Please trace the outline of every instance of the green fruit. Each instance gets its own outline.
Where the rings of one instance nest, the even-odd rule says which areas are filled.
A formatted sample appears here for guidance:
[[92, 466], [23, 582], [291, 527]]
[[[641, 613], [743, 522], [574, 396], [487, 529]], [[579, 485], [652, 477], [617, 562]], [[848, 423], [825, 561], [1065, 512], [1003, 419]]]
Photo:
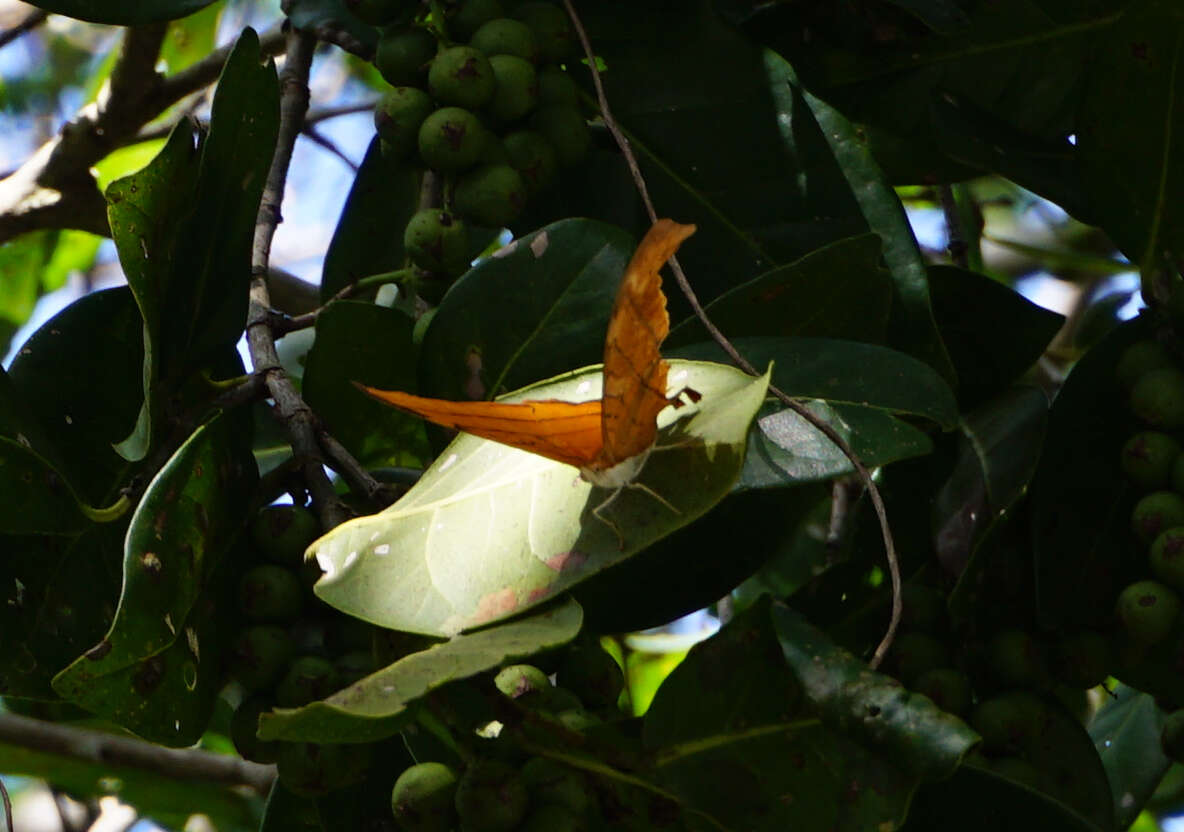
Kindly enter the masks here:
[[319, 656], [301, 656], [294, 661], [276, 688], [276, 703], [282, 707], [299, 707], [314, 701], [322, 700], [338, 690], [341, 686], [339, 673], [331, 662]]
[[1184, 710], [1176, 710], [1165, 716], [1161, 736], [1161, 741], [1164, 752], [1168, 757], [1177, 762], [1184, 761]]
[[437, 46], [435, 38], [430, 32], [418, 27], [393, 27], [385, 30], [378, 41], [374, 61], [375, 66], [386, 81], [393, 86], [416, 86], [422, 78], [426, 67], [436, 54]]
[[1150, 370], [1142, 375], [1135, 383], [1131, 390], [1130, 399], [1131, 409], [1139, 419], [1154, 427], [1173, 429], [1184, 427], [1184, 373], [1175, 367]]
[[905, 633], [898, 636], [893, 643], [890, 654], [898, 678], [907, 686], [911, 686], [912, 682], [928, 670], [951, 665], [949, 654], [944, 643], [925, 633]]
[[1152, 490], [1162, 488], [1168, 485], [1172, 479], [1173, 467], [1182, 450], [1180, 443], [1171, 436], [1160, 432], [1148, 431], [1139, 433], [1132, 437], [1124, 444], [1121, 454], [1121, 466], [1123, 471], [1134, 484], [1146, 490]]
[[415, 4], [406, 0], [344, 0], [345, 7], [358, 19], [375, 26], [383, 26], [407, 19], [414, 13]]
[[469, 246], [467, 224], [452, 213], [437, 209], [418, 211], [409, 221], [404, 232], [404, 247], [408, 255], [416, 265], [428, 271], [441, 272], [451, 275], [460, 275], [469, 268], [468, 250]]
[[1042, 648], [1030, 634], [1018, 629], [1009, 629], [1000, 632], [993, 636], [988, 646], [988, 661], [995, 677], [1006, 687], [1038, 687], [1044, 682], [1047, 676], [1046, 664]]
[[596, 639], [581, 639], [572, 644], [566, 651], [557, 673], [558, 683], [571, 690], [579, 692], [582, 700], [590, 708], [615, 708], [624, 687], [624, 678], [622, 670], [613, 657], [601, 647]]
[[982, 737], [986, 751], [1001, 752], [1024, 750], [1042, 733], [1048, 716], [1047, 706], [1040, 699], [1029, 693], [1016, 691], [983, 701], [975, 709], [971, 717], [971, 724]]
[[1173, 367], [1175, 363], [1165, 348], [1157, 342], [1146, 340], [1136, 342], [1124, 350], [1116, 366], [1116, 375], [1120, 383], [1127, 388], [1133, 387], [1140, 377], [1150, 370]]
[[282, 674], [290, 661], [294, 651], [290, 638], [283, 629], [272, 626], [254, 626], [240, 633], [232, 646], [229, 659], [229, 672], [247, 691], [256, 691], [272, 685]]
[[1107, 637], [1095, 632], [1084, 631], [1063, 638], [1054, 647], [1052, 654], [1053, 675], [1065, 684], [1077, 688], [1086, 689], [1101, 684], [1109, 674], [1115, 660], [1111, 643]]
[[927, 697], [941, 709], [952, 714], [961, 715], [969, 710], [972, 699], [972, 691], [969, 678], [957, 669], [939, 668], [925, 672], [918, 677], [911, 687], [914, 691]]
[[503, 17], [505, 13], [502, 4], [497, 0], [463, 0], [448, 21], [448, 28], [453, 37], [459, 41], [468, 41], [477, 30], [484, 24], [492, 20]]
[[266, 564], [252, 568], [241, 577], [238, 589], [238, 601], [241, 612], [249, 619], [262, 622], [277, 622], [290, 621], [299, 615], [303, 602], [303, 590], [298, 577], [290, 570], [277, 565]]
[[1172, 631], [1180, 610], [1180, 597], [1170, 588], [1156, 581], [1145, 580], [1131, 584], [1120, 593], [1116, 605], [1116, 611], [1125, 631], [1136, 642], [1146, 645], [1155, 644], [1165, 639]]
[[519, 130], [506, 135], [501, 142], [505, 150], [508, 164], [520, 173], [528, 193], [532, 195], [545, 189], [554, 179], [558, 169], [558, 161], [554, 149], [540, 133], [530, 130]]
[[276, 764], [278, 777], [287, 788], [299, 795], [311, 797], [319, 796], [362, 780], [370, 763], [370, 747], [362, 744], [350, 745], [282, 742], [278, 744]]
[[474, 110], [483, 106], [494, 96], [496, 83], [494, 70], [489, 59], [479, 50], [465, 46], [454, 46], [439, 53], [431, 62], [428, 77], [428, 90], [434, 98], [443, 103]]
[[399, 828], [408, 832], [447, 832], [455, 826], [454, 800], [458, 781], [456, 773], [449, 766], [436, 762], [423, 762], [415, 765], [403, 771], [394, 784], [391, 797], [392, 811]]
[[366, 621], [346, 615], [342, 615], [334, 618], [331, 623], [331, 627], [334, 643], [339, 645], [341, 649], [359, 651], [370, 653], [373, 646], [373, 637], [376, 630], [375, 626]]
[[509, 122], [523, 117], [536, 106], [538, 99], [538, 87], [536, 70], [527, 60], [511, 55], [495, 55], [489, 59], [496, 82], [494, 92], [485, 110], [495, 119], [502, 122]]
[[519, 21], [506, 18], [498, 18], [487, 22], [475, 32], [470, 40], [470, 46], [483, 52], [488, 56], [501, 55], [513, 55], [537, 64], [538, 48], [533, 34], [527, 25]]
[[1163, 530], [1178, 526], [1184, 526], [1184, 497], [1174, 492], [1160, 491], [1146, 495], [1137, 502], [1132, 514], [1132, 529], [1136, 537], [1144, 543], [1150, 545]]
[[333, 663], [338, 675], [342, 687], [348, 686], [371, 674], [376, 669], [370, 653], [363, 651], [350, 651], [336, 658]]
[[1151, 547], [1149, 556], [1150, 566], [1156, 578], [1175, 589], [1184, 589], [1184, 526], [1177, 526], [1164, 531], [1156, 538]]
[[914, 631], [933, 634], [943, 630], [946, 616], [946, 596], [934, 587], [909, 582], [902, 587], [902, 613], [900, 627], [906, 631]]
[[553, 4], [544, 2], [529, 2], [515, 8], [513, 17], [523, 22], [530, 28], [537, 46], [540, 62], [561, 63], [574, 53], [577, 42], [576, 35], [566, 12]]
[[523, 823], [517, 828], [519, 832], [583, 832], [589, 828], [585, 819], [578, 814], [562, 806], [550, 804], [540, 806], [532, 810]]
[[532, 694], [537, 694], [550, 691], [552, 686], [546, 674], [536, 667], [524, 664], [518, 664], [502, 668], [495, 677], [495, 685], [501, 693], [511, 699], [516, 699]]
[[604, 723], [603, 721], [582, 706], [560, 710], [555, 713], [555, 719], [570, 731], [581, 733]]
[[331, 658], [338, 652], [332, 640], [329, 626], [324, 620], [304, 618], [293, 623], [289, 628], [288, 632], [293, 644], [296, 655], [311, 655], [326, 658]]
[[455, 107], [445, 107], [436, 111], [425, 119], [418, 134], [418, 144], [420, 155], [429, 167], [445, 173], [454, 173], [462, 171], [474, 165], [480, 157], [489, 137], [486, 129], [471, 111]]
[[575, 814], [582, 814], [591, 807], [593, 800], [591, 786], [580, 772], [566, 765], [544, 757], [531, 757], [522, 768], [521, 776], [529, 795], [532, 806], [551, 805], [560, 806]]
[[556, 65], [549, 65], [538, 70], [539, 96], [540, 106], [561, 105], [577, 109], [580, 99], [578, 86], [568, 73]]
[[457, 787], [454, 803], [461, 822], [461, 828], [467, 832], [508, 832], [518, 826], [525, 817], [529, 801], [526, 787], [518, 771], [500, 760], [487, 759], [474, 762], [464, 773]]
[[543, 135], [554, 147], [560, 166], [570, 166], [581, 162], [591, 149], [591, 136], [584, 118], [577, 108], [559, 105], [539, 107], [532, 116], [530, 122], [532, 128]]
[[254, 518], [251, 528], [252, 543], [267, 559], [286, 566], [293, 567], [301, 563], [305, 551], [321, 534], [320, 524], [315, 514], [307, 508], [293, 505], [274, 505], [263, 508]]
[[271, 710], [273, 704], [268, 697], [252, 697], [244, 700], [235, 710], [230, 722], [230, 737], [238, 754], [245, 759], [264, 764], [275, 762], [280, 743], [276, 741], [262, 741], [257, 736], [258, 725], [260, 715]]
[[505, 226], [517, 217], [524, 208], [527, 197], [525, 185], [520, 174], [508, 165], [484, 164], [466, 173], [456, 183], [452, 197], [453, 206], [456, 212], [478, 225], [493, 227]]
[[435, 106], [426, 92], [415, 87], [396, 87], [382, 96], [375, 107], [374, 116], [375, 127], [386, 149], [397, 156], [404, 156], [417, 146], [419, 128]]

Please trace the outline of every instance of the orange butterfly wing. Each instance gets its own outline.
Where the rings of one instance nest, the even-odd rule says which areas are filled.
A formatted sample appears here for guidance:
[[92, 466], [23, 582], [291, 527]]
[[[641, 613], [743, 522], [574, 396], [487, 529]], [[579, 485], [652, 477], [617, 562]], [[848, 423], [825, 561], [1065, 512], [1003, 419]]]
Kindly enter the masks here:
[[696, 230], [695, 225], [683, 225], [667, 219], [656, 222], [638, 246], [623, 276], [609, 322], [604, 353], [602, 450], [585, 468], [601, 472], [647, 451], [654, 443], [657, 431], [656, 417], [667, 405], [667, 362], [660, 357], [659, 348], [669, 330], [669, 318], [661, 285], [660, 270], [682, 242]]
[[602, 407], [599, 400], [577, 403], [554, 400], [541, 400], [516, 403], [479, 401], [459, 402], [422, 397], [402, 392], [381, 390], [357, 384], [359, 388], [372, 397], [440, 425], [469, 433], [577, 467], [588, 466], [598, 455], [601, 448]]

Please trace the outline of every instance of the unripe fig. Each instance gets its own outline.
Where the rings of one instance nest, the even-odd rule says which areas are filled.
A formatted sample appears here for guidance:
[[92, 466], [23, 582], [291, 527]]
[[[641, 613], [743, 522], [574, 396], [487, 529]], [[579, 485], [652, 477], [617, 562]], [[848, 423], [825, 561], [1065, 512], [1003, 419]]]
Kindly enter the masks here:
[[531, 29], [537, 48], [540, 62], [561, 63], [574, 53], [577, 42], [576, 36], [567, 14], [562, 8], [546, 2], [527, 2], [515, 8], [512, 16], [524, 23]]
[[382, 96], [376, 105], [374, 113], [375, 128], [383, 143], [384, 148], [396, 156], [404, 156], [417, 146], [419, 129], [424, 121], [434, 108], [431, 98], [425, 91], [415, 87], [395, 87]]
[[470, 45], [490, 56], [497, 55], [513, 55], [533, 63], [538, 63], [538, 48], [530, 28], [522, 22], [508, 18], [499, 18], [486, 22], [475, 32], [470, 40]]
[[241, 612], [250, 620], [264, 622], [279, 622], [290, 621], [299, 615], [303, 602], [303, 590], [298, 577], [290, 570], [277, 565], [265, 564], [249, 569], [240, 580], [238, 590], [238, 601]]
[[496, 120], [502, 122], [510, 122], [522, 117], [535, 108], [538, 100], [537, 74], [533, 66], [526, 60], [510, 55], [494, 55], [489, 60], [496, 83], [494, 92], [485, 109]]
[[410, 17], [409, 10], [413, 11], [416, 5], [405, 0], [344, 0], [345, 7], [356, 17], [366, 23], [376, 26], [384, 26], [397, 22], [403, 22]]
[[341, 687], [349, 686], [374, 672], [375, 668], [372, 657], [369, 652], [355, 650], [343, 654], [334, 660], [333, 664], [338, 673]]
[[455, 816], [454, 801], [458, 780], [456, 773], [447, 765], [436, 762], [425, 762], [414, 765], [402, 772], [393, 786], [391, 798], [392, 811], [399, 828], [408, 832], [447, 832], [455, 826]]
[[586, 820], [581, 816], [564, 807], [552, 804], [544, 804], [532, 810], [523, 823], [517, 828], [518, 832], [584, 832], [589, 828]]
[[455, 186], [452, 197], [453, 206], [458, 213], [479, 225], [494, 227], [506, 226], [520, 214], [526, 203], [526, 189], [520, 174], [508, 165], [497, 165], [485, 164], [477, 167], [461, 176]]
[[983, 745], [986, 750], [996, 752], [1024, 750], [1041, 734], [1048, 715], [1047, 706], [1038, 698], [1026, 692], [1016, 691], [982, 701], [975, 709], [971, 718], [971, 724], [983, 739]]
[[1163, 530], [1184, 525], [1184, 497], [1174, 492], [1162, 491], [1149, 494], [1138, 501], [1132, 513], [1132, 528], [1136, 537], [1149, 546]]
[[321, 795], [356, 782], [363, 778], [370, 761], [370, 747], [363, 744], [350, 745], [282, 742], [278, 744], [276, 765], [279, 778], [286, 787], [297, 794], [311, 797]]
[[384, 31], [378, 41], [374, 61], [375, 66], [386, 81], [393, 86], [417, 86], [423, 77], [427, 66], [436, 54], [437, 48], [435, 37], [429, 31], [416, 27], [393, 27]]
[[1038, 687], [1046, 680], [1047, 670], [1043, 649], [1031, 635], [1019, 629], [1006, 629], [993, 636], [988, 646], [988, 660], [995, 677], [1007, 687]]
[[422, 124], [418, 136], [419, 153], [427, 165], [441, 172], [450, 173], [460, 172], [472, 166], [480, 157], [488, 139], [487, 130], [472, 112], [456, 107], [444, 107], [429, 115]]
[[1173, 429], [1184, 427], [1184, 372], [1174, 367], [1151, 370], [1142, 375], [1135, 383], [1131, 390], [1130, 399], [1131, 408], [1137, 417], [1148, 424], [1158, 428]]
[[582, 700], [590, 708], [615, 708], [624, 686], [624, 677], [621, 669], [614, 658], [594, 639], [582, 639], [572, 644], [566, 651], [557, 673], [558, 683], [569, 689], [579, 692]]
[[561, 166], [570, 166], [581, 162], [591, 149], [591, 136], [584, 118], [577, 108], [559, 105], [540, 106], [531, 117], [530, 122], [532, 128], [542, 134], [555, 148], [557, 158]]
[[264, 508], [255, 517], [251, 526], [251, 538], [254, 545], [267, 559], [292, 568], [301, 563], [306, 548], [320, 536], [320, 524], [315, 514], [305, 507], [291, 505], [272, 505]]
[[545, 189], [554, 179], [558, 169], [558, 163], [554, 148], [550, 144], [540, 133], [532, 130], [519, 130], [506, 135], [501, 142], [506, 154], [508, 164], [520, 173], [529, 195], [533, 195]]
[[1147, 431], [1134, 435], [1123, 446], [1121, 456], [1121, 466], [1123, 471], [1134, 484], [1146, 490], [1160, 489], [1168, 486], [1171, 480], [1173, 467], [1182, 450], [1180, 443], [1168, 434], [1152, 431]]
[[1149, 556], [1150, 566], [1156, 578], [1177, 590], [1184, 589], [1184, 526], [1178, 526], [1166, 530], [1159, 535], [1152, 544]]
[[539, 96], [539, 106], [561, 105], [573, 108], [577, 108], [579, 104], [579, 87], [567, 72], [555, 65], [548, 65], [538, 70]]
[[310, 655], [330, 659], [338, 652], [337, 645], [333, 644], [329, 626], [326, 621], [313, 618], [302, 618], [292, 623], [288, 629], [288, 633], [291, 639], [297, 656]]
[[518, 826], [525, 817], [529, 801], [527, 791], [519, 772], [504, 762], [492, 759], [476, 760], [465, 772], [458, 783], [454, 803], [461, 822], [461, 828], [467, 832], [508, 832]]
[[451, 275], [460, 275], [469, 268], [468, 247], [468, 225], [452, 212], [436, 209], [427, 209], [416, 213], [409, 221], [404, 232], [404, 247], [408, 255], [416, 265], [428, 271], [441, 272]]
[[498, 673], [495, 678], [495, 685], [501, 693], [511, 699], [518, 699], [524, 696], [550, 692], [552, 686], [546, 674], [536, 667], [524, 664], [505, 666]]
[[1091, 688], [1102, 683], [1110, 673], [1115, 661], [1114, 652], [1110, 639], [1096, 632], [1083, 631], [1061, 639], [1054, 647], [1052, 664], [1054, 675], [1065, 684], [1078, 688]]
[[531, 757], [522, 768], [521, 775], [533, 806], [548, 805], [558, 805], [577, 815], [582, 814], [592, 805], [593, 797], [590, 785], [582, 774], [569, 766], [544, 757]]
[[582, 706], [560, 710], [555, 713], [555, 719], [569, 730], [579, 733], [603, 724], [602, 720], [587, 710]]
[[272, 709], [272, 702], [267, 697], [253, 697], [243, 700], [235, 711], [230, 722], [230, 737], [238, 754], [245, 759], [264, 764], [275, 762], [280, 743], [275, 741], [262, 741], [257, 736], [259, 715]]
[[937, 668], [921, 674], [912, 685], [912, 690], [927, 697], [944, 711], [957, 715], [965, 714], [969, 710], [972, 699], [972, 690], [969, 678], [963, 673], [957, 670], [948, 668]]
[[449, 32], [457, 41], [468, 41], [481, 26], [490, 21], [504, 16], [504, 8], [499, 0], [463, 0], [448, 21]]
[[1175, 363], [1171, 356], [1163, 346], [1156, 342], [1148, 340], [1143, 340], [1134, 343], [1124, 350], [1116, 366], [1116, 375], [1120, 383], [1129, 390], [1140, 377], [1150, 370], [1173, 367]]
[[289, 708], [300, 707], [310, 702], [324, 699], [341, 688], [339, 673], [331, 662], [319, 656], [301, 656], [294, 661], [276, 688], [276, 701], [279, 706]]
[[431, 62], [428, 77], [428, 88], [432, 96], [442, 103], [474, 110], [484, 106], [493, 97], [497, 83], [493, 67], [485, 54], [478, 50], [467, 46], [454, 46], [440, 52]]
[[1137, 643], [1148, 645], [1162, 641], [1170, 634], [1180, 611], [1180, 598], [1172, 589], [1156, 581], [1145, 580], [1131, 584], [1120, 593], [1116, 605], [1116, 611], [1125, 631]]
[[949, 653], [944, 643], [929, 635], [921, 633], [904, 633], [897, 637], [893, 644], [890, 654], [897, 677], [908, 687], [921, 675], [929, 670], [950, 665]]
[[228, 672], [249, 691], [256, 691], [272, 685], [278, 680], [292, 658], [293, 646], [288, 634], [282, 628], [271, 626], [255, 626], [243, 631], [236, 639], [231, 649]]

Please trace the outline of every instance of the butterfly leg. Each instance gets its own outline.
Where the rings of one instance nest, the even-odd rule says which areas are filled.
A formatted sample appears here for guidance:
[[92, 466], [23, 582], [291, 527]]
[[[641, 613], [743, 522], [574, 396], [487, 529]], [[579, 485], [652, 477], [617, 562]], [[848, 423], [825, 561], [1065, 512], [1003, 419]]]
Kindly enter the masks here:
[[613, 490], [609, 497], [593, 509], [593, 515], [601, 522], [610, 528], [614, 533], [618, 540], [618, 550], [624, 551], [624, 537], [618, 525], [603, 514], [603, 512], [616, 498], [623, 490], [624, 487], [620, 487]]

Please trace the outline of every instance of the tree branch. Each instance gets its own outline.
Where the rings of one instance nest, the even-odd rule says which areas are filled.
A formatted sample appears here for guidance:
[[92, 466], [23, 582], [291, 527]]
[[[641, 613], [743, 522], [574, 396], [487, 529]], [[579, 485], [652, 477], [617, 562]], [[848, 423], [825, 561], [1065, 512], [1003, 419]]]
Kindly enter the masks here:
[[[73, 228], [108, 236], [110, 232], [106, 216], [106, 203], [89, 171], [92, 166], [115, 149], [135, 140], [142, 127], [171, 105], [216, 80], [232, 46], [217, 50], [200, 62], [165, 79], [154, 71], [165, 31], [165, 23], [127, 29], [109, 84], [94, 103], [86, 105], [52, 138], [12, 173], [0, 181], [0, 244], [26, 231], [48, 228]], [[264, 54], [273, 55], [283, 51], [283, 36], [277, 28], [260, 37]]]
[[49, 13], [41, 9], [34, 9], [28, 13], [26, 17], [10, 28], [0, 33], [0, 48], [2, 48], [31, 30], [41, 25], [47, 20]]
[[42, 721], [4, 712], [0, 717], [0, 742], [72, 759], [103, 764], [126, 766], [156, 773], [181, 781], [199, 781], [249, 787], [260, 794], [266, 794], [275, 778], [275, 768], [246, 761], [234, 756], [189, 749], [170, 749], [146, 742], [92, 730]]

